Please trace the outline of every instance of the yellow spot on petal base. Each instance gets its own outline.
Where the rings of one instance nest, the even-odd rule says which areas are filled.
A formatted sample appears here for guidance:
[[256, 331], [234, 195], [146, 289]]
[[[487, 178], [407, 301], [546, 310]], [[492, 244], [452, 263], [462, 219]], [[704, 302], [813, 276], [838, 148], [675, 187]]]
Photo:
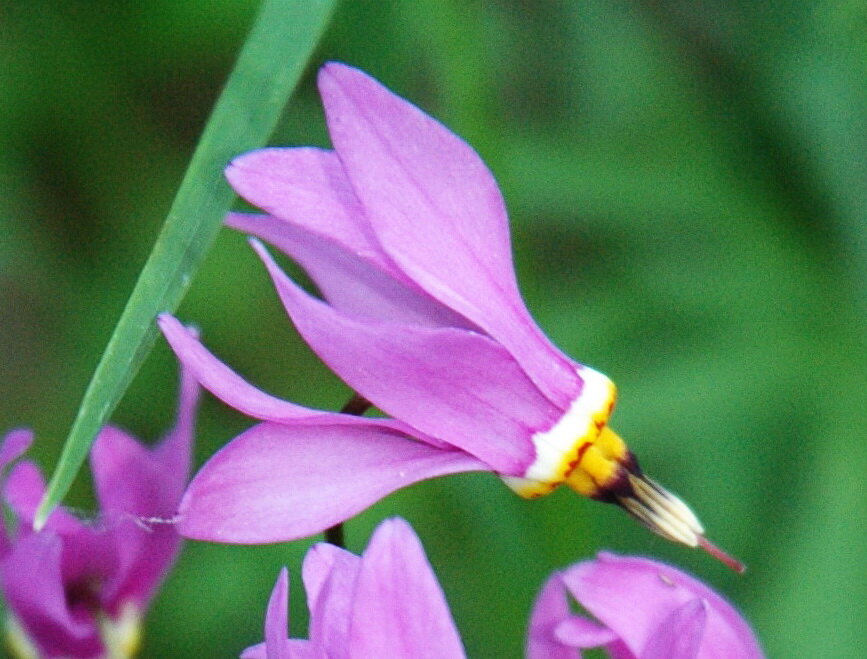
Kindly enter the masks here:
[[521, 477], [502, 477], [506, 484], [522, 497], [535, 498], [549, 493], [566, 480], [583, 457], [583, 452], [598, 440], [601, 431], [605, 428], [616, 401], [616, 387], [606, 376], [588, 367], [580, 367], [579, 373], [584, 382], [581, 393], [564, 414], [550, 429], [535, 433], [532, 438], [536, 451], [536, 458]]

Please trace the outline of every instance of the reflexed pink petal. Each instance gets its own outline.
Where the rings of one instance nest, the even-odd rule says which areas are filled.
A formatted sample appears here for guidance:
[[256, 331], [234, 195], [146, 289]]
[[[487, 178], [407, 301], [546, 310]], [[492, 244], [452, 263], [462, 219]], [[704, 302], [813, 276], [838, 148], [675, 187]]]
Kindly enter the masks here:
[[236, 192], [253, 205], [291, 224], [330, 240], [386, 272], [395, 270], [372, 233], [356, 196], [346, 177], [339, 159], [333, 151], [309, 147], [301, 148], [269, 148], [253, 151], [235, 158], [224, 173]]
[[176, 426], [152, 450], [118, 429], [107, 427], [98, 435], [91, 451], [90, 458], [96, 491], [105, 523], [110, 524], [120, 563], [104, 583], [102, 590], [103, 604], [112, 615], [117, 615], [124, 604], [131, 601], [144, 609], [172, 564], [180, 548], [180, 538], [172, 525], [158, 521], [173, 518], [188, 479], [194, 433], [195, 414], [200, 389], [190, 372], [182, 368]]
[[91, 451], [91, 466], [104, 524], [111, 535], [118, 555], [118, 565], [103, 582], [101, 591], [104, 607], [113, 615], [118, 615], [124, 603], [131, 601], [144, 610], [179, 551], [181, 540], [173, 526], [167, 523], [150, 523], [152, 519], [169, 520], [173, 517], [188, 477], [187, 469], [193, 428], [186, 428], [186, 456], [178, 455], [178, 465], [165, 465], [159, 460], [159, 456], [132, 437], [115, 428], [107, 427], [98, 436]]
[[[195, 375], [181, 365], [179, 381], [178, 404], [175, 425], [157, 445], [152, 449], [153, 459], [159, 463], [165, 471], [174, 476], [166, 479], [164, 486], [164, 495], [167, 501], [174, 501], [175, 506], [179, 501], [189, 477], [195, 433], [196, 414], [201, 394], [201, 389]], [[189, 330], [192, 335], [197, 336], [193, 331]]]
[[354, 389], [387, 413], [478, 457], [499, 473], [521, 476], [535, 454], [530, 438], [534, 430], [549, 428], [561, 414], [538, 391], [511, 357], [502, 347], [486, 337], [470, 332], [448, 328], [435, 329], [369, 321], [344, 315], [301, 290], [280, 270], [262, 247], [257, 247], [270, 272], [284, 305], [304, 338], [324, 361]]
[[518, 292], [511, 256], [507, 214], [495, 180], [473, 149], [439, 123], [359, 70], [332, 62], [320, 70], [319, 83], [330, 134], [339, 157], [381, 247], [408, 276], [431, 295], [478, 325], [508, 348], [550, 400], [564, 410], [580, 391], [580, 380], [571, 361], [556, 349], [532, 321]]
[[122, 430], [110, 426], [104, 428], [96, 438], [90, 456], [91, 469], [94, 476], [94, 483], [101, 510], [105, 513], [120, 513], [139, 516], [172, 516], [177, 503], [177, 492], [165, 492], [164, 482], [180, 480], [182, 490], [187, 475], [185, 471], [177, 475], [167, 472], [153, 457], [150, 450]]
[[705, 585], [686, 574], [669, 566], [646, 559], [600, 553], [596, 560], [577, 564], [564, 573], [564, 581], [573, 595], [586, 610], [619, 636], [634, 653], [640, 652], [672, 612], [695, 599], [703, 599], [709, 607], [706, 627], [700, 656], [709, 656], [751, 658], [764, 656], [756, 641], [751, 629], [731, 605]]
[[357, 577], [361, 568], [361, 559], [348, 551], [322, 543], [313, 546], [304, 559], [303, 574], [310, 613], [309, 639], [323, 657], [344, 657], [353, 656], [350, 650], [349, 627], [356, 594]]
[[290, 659], [290, 654], [288, 638], [288, 622], [289, 582], [288, 573], [285, 567], [281, 570], [269, 601], [266, 614], [264, 633], [268, 659]]
[[[651, 636], [648, 643], [641, 654], [641, 659], [694, 659], [702, 655], [700, 651], [708, 615], [707, 607], [703, 600], [695, 599], [677, 608], [660, 624], [658, 628]], [[711, 651], [703, 653], [707, 658], [723, 656]]]
[[444, 596], [417, 536], [405, 521], [391, 518], [377, 528], [363, 556], [356, 586], [355, 600], [350, 625], [350, 645], [353, 657], [428, 657], [442, 659], [465, 656], [462, 644]]
[[[74, 656], [89, 657], [98, 655], [101, 647], [92, 618], [86, 611], [84, 602], [67, 602], [62, 573], [62, 541], [51, 530], [26, 536], [17, 542], [12, 550], [0, 562], [0, 576], [7, 605], [32, 640], [37, 643], [44, 656]], [[76, 607], [72, 612], [69, 606]]]
[[562, 576], [558, 571], [550, 577], [541, 590], [535, 602], [530, 620], [526, 652], [527, 659], [580, 659], [580, 654], [574, 647], [565, 645], [556, 639], [555, 632], [557, 625], [570, 615], [570, 610], [567, 592], [562, 581]]
[[33, 440], [33, 432], [27, 429], [17, 429], [6, 434], [0, 445], [0, 471], [9, 464], [23, 455], [30, 446]]
[[248, 415], [259, 419], [283, 422], [322, 415], [326, 417], [331, 413], [318, 412], [271, 396], [252, 386], [210, 353], [200, 342], [196, 334], [184, 326], [174, 317], [165, 313], [158, 316], [158, 324], [166, 339], [185, 368], [208, 390], [229, 405]]
[[161, 314], [157, 321], [167, 340], [186, 370], [214, 395], [229, 405], [251, 417], [267, 421], [298, 424], [369, 425], [376, 428], [388, 428], [398, 432], [404, 432], [417, 439], [441, 448], [451, 448], [447, 444], [413, 429], [399, 421], [392, 419], [362, 417], [311, 409], [271, 396], [252, 386], [212, 354], [201, 344], [196, 333], [185, 327], [175, 318], [168, 314]]
[[[314, 544], [308, 551], [303, 562], [302, 573], [309, 609], [314, 610], [320, 598], [320, 593], [332, 572], [338, 572], [353, 575], [351, 580], [354, 584], [355, 575], [360, 567], [360, 558], [346, 550], [325, 542]], [[354, 589], [354, 585], [345, 596], [350, 597]]]
[[[45, 491], [45, 483], [41, 473], [36, 465], [29, 461], [23, 461], [14, 465], [7, 477], [4, 487], [4, 497], [20, 522], [19, 532], [26, 533], [31, 532], [35, 513]], [[50, 515], [46, 524], [46, 528], [53, 530], [62, 535], [79, 533], [86, 527], [76, 518], [61, 507], [57, 507]]]
[[[23, 455], [27, 450], [31, 444], [33, 439], [33, 432], [27, 429], [19, 429], [8, 432], [0, 444], [0, 484], [4, 479], [4, 471], [6, 467]], [[0, 524], [0, 556], [3, 556], [10, 547], [11, 539], [7, 534], [5, 525]]]
[[352, 516], [393, 491], [418, 481], [437, 476], [487, 469], [482, 463], [461, 452], [437, 449], [387, 429], [368, 425], [292, 425], [263, 423], [242, 434], [217, 453], [202, 467], [189, 486], [179, 508], [179, 532], [187, 537], [220, 542], [251, 544], [283, 541], [310, 536]]
[[401, 274], [396, 278], [382, 269], [377, 263], [363, 259], [331, 240], [327, 240], [276, 217], [238, 213], [230, 213], [226, 219], [226, 225], [257, 236], [276, 246], [300, 264], [315, 283], [324, 297], [335, 307], [347, 313], [424, 326], [453, 326], [467, 328], [475, 327], [461, 316], [432, 298]]

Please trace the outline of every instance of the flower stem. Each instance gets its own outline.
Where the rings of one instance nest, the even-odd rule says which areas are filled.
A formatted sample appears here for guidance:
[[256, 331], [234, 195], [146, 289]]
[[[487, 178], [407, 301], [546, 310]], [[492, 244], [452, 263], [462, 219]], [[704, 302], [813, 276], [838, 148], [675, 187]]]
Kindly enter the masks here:
[[[373, 406], [368, 400], [356, 393], [354, 393], [350, 399], [344, 404], [340, 411], [341, 413], [360, 416]], [[343, 523], [339, 523], [325, 530], [324, 535], [325, 541], [341, 548], [345, 548], [345, 543]]]

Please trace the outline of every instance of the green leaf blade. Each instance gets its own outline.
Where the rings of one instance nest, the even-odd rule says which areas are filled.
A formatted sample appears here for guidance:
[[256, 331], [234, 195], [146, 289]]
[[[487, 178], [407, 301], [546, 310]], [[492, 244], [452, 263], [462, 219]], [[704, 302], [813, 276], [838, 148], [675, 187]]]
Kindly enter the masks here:
[[239, 153], [262, 146], [269, 137], [331, 15], [336, 0], [265, 0], [248, 38], [209, 119], [156, 242], [88, 386], [57, 465], [35, 516], [34, 527], [38, 530], [69, 489], [102, 425], [107, 421], [154, 344], [157, 335], [154, 319], [158, 313], [175, 310], [189, 288], [195, 273], [212, 244], [235, 195], [222, 177], [224, 168]]

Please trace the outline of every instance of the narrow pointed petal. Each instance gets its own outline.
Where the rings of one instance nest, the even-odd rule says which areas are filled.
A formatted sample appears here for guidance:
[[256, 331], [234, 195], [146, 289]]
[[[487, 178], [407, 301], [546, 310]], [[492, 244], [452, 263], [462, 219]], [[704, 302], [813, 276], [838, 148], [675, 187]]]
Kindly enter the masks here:
[[648, 643], [640, 655], [640, 659], [694, 659], [700, 656], [700, 650], [708, 616], [707, 606], [701, 599], [695, 599], [677, 608], [662, 622], [651, 636]]
[[[25, 429], [19, 429], [8, 432], [0, 444], [0, 484], [4, 479], [3, 473], [7, 466], [11, 464], [27, 451], [33, 440], [33, 435], [32, 431]], [[5, 525], [0, 524], [0, 556], [3, 556], [8, 550], [11, 545], [11, 539], [7, 534]]]
[[[104, 522], [110, 530], [118, 558], [118, 564], [101, 588], [104, 607], [114, 614], [127, 602], [133, 602], [143, 611], [168, 571], [180, 548], [181, 539], [169, 521], [173, 518], [187, 479], [188, 457], [178, 456], [183, 462], [176, 465], [163, 464], [158, 455], [119, 429], [107, 427], [98, 435], [90, 455], [91, 468]], [[185, 439], [187, 455], [192, 441], [192, 428], [188, 428], [189, 436]]]
[[[41, 473], [36, 465], [29, 461], [21, 461], [14, 465], [8, 475], [4, 485], [4, 498], [21, 523], [21, 532], [30, 532], [37, 507], [41, 501], [45, 491], [45, 483]], [[62, 535], [75, 535], [84, 529], [84, 524], [61, 507], [57, 507], [48, 518], [45, 528], [53, 530]]]
[[[308, 607], [312, 612], [320, 598], [320, 595], [329, 576], [333, 572], [345, 572], [349, 574], [355, 574], [360, 566], [360, 558], [346, 550], [326, 542], [320, 542], [310, 548], [304, 558], [302, 569], [302, 577], [307, 597]], [[351, 596], [354, 588], [346, 596]]]
[[494, 178], [473, 149], [446, 128], [357, 69], [331, 62], [320, 71], [319, 84], [332, 141], [379, 244], [398, 267], [431, 295], [478, 325], [508, 348], [550, 400], [563, 408], [580, 393], [580, 382], [572, 362], [550, 343], [530, 317], [519, 294], [515, 279], [505, 207]]
[[274, 245], [302, 266], [331, 305], [345, 312], [375, 318], [425, 326], [450, 326], [470, 328], [474, 326], [461, 316], [434, 299], [402, 275], [395, 277], [377, 261], [363, 258], [351, 252], [334, 240], [326, 239], [277, 217], [242, 213], [230, 213], [225, 220], [228, 226], [256, 236]]
[[354, 606], [350, 626], [350, 645], [354, 657], [426, 657], [446, 659], [465, 656], [463, 646], [444, 596], [417, 536], [403, 519], [392, 519], [385, 522], [377, 528], [362, 558], [362, 565], [357, 581]]
[[526, 659], [580, 659], [580, 653], [572, 646], [565, 645], [556, 639], [555, 632], [558, 624], [570, 615], [570, 610], [567, 592], [562, 580], [562, 576], [559, 572], [552, 575], [542, 588], [535, 602], [530, 620], [526, 651]]
[[303, 575], [310, 613], [309, 637], [312, 646], [318, 649], [321, 655], [327, 657], [351, 657], [349, 630], [352, 611], [355, 600], [357, 579], [361, 568], [361, 558], [347, 551], [321, 542], [314, 546], [304, 558]]
[[158, 323], [167, 341], [186, 370], [206, 389], [225, 403], [243, 413], [260, 420], [282, 423], [302, 424], [367, 425], [377, 428], [386, 428], [409, 434], [415, 438], [435, 446], [449, 448], [446, 444], [413, 429], [401, 422], [391, 419], [361, 417], [307, 408], [272, 396], [251, 385], [212, 354], [200, 341], [196, 333], [183, 325], [170, 314], [161, 314], [158, 318]]
[[478, 457], [498, 472], [509, 475], [521, 475], [536, 455], [530, 437], [534, 431], [549, 428], [561, 414], [540, 393], [502, 346], [479, 334], [449, 328], [435, 329], [369, 321], [344, 315], [304, 292], [283, 273], [261, 246], [255, 245], [268, 268], [283, 303], [299, 331], [317, 354], [350, 386], [387, 413], [430, 435], [437, 437]]
[[8, 465], [23, 455], [31, 445], [33, 440], [33, 432], [27, 429], [19, 429], [8, 432], [0, 445], [0, 472]]
[[290, 425], [263, 423], [242, 434], [213, 456], [201, 469], [190, 484], [180, 505], [178, 530], [184, 536], [210, 541], [249, 544], [285, 541], [311, 536], [354, 515], [393, 491], [427, 478], [462, 472], [487, 470], [484, 464], [461, 452], [437, 449], [389, 430], [368, 425]]
[[288, 572], [284, 566], [281, 570], [274, 588], [270, 597], [266, 613], [264, 632], [264, 636], [267, 649], [267, 659], [290, 659], [288, 635], [289, 576]]
[[[190, 473], [195, 432], [196, 415], [201, 395], [201, 388], [193, 373], [188, 368], [180, 368], [178, 405], [175, 425], [152, 451], [154, 460], [159, 463], [167, 473], [174, 475], [164, 486], [166, 500], [173, 500], [175, 504], [179, 502]], [[178, 488], [172, 491], [172, 486]]]
[[[564, 581], [573, 595], [586, 610], [620, 637], [633, 652], [638, 653], [646, 646], [663, 621], [671, 612], [696, 599], [704, 600], [710, 607], [704, 634], [705, 642], [701, 652], [709, 652], [708, 656], [754, 658], [764, 656], [756, 641], [751, 629], [729, 603], [705, 585], [688, 575], [671, 567], [642, 558], [623, 557], [601, 552], [596, 560], [577, 564], [564, 573]], [[632, 606], [639, 601], [642, 606]]]
[[252, 386], [212, 354], [201, 344], [196, 333], [183, 326], [175, 317], [164, 313], [159, 316], [157, 322], [163, 334], [183, 366], [209, 391], [227, 404], [241, 412], [257, 419], [284, 422], [330, 414], [315, 411], [269, 395]]

